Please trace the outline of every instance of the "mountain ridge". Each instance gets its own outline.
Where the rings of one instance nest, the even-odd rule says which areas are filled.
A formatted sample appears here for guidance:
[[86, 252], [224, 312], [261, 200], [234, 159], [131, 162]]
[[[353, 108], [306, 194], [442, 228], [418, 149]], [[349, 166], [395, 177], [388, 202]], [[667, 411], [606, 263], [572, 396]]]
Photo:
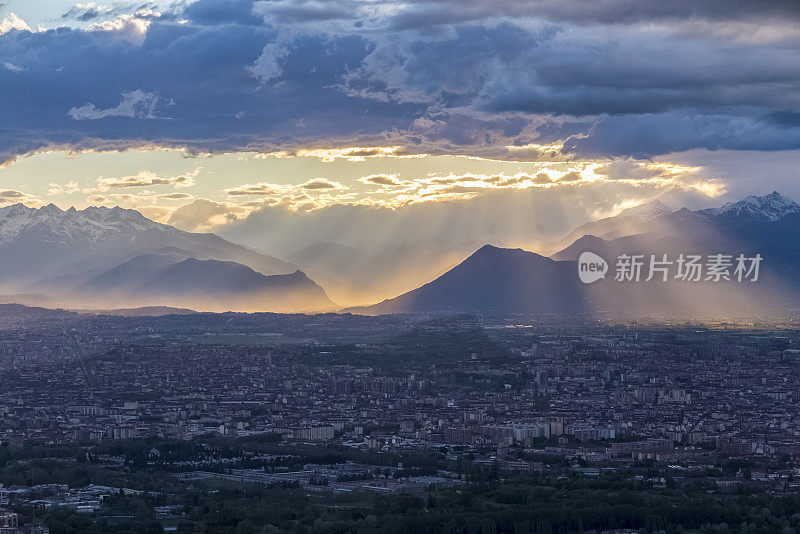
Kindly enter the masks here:
[[244, 246], [229, 242], [215, 234], [187, 232], [149, 219], [136, 210], [90, 206], [80, 211], [72, 207], [64, 211], [53, 204], [34, 209], [18, 203], [0, 209], [0, 281], [23, 279], [34, 281], [39, 278], [73, 273], [134, 252], [144, 252], [169, 245], [215, 259], [228, 259], [245, 264], [266, 275], [291, 273], [297, 266]]
[[[585, 234], [549, 258], [520, 249], [503, 249], [486, 244], [457, 266], [430, 283], [375, 305], [345, 310], [363, 314], [448, 312], [601, 313], [640, 315], [673, 313], [683, 316], [723, 315], [738, 310], [743, 314], [769, 313], [781, 307], [790, 306], [800, 295], [800, 206], [776, 192], [764, 197], [753, 197], [714, 211], [681, 209], [660, 214], [636, 224], [646, 232], [607, 238]], [[625, 280], [615, 280], [613, 259], [621, 254], [666, 255], [674, 258], [683, 253], [704, 255], [741, 253], [750, 256], [761, 254], [764, 259], [758, 284], [738, 284], [734, 281], [701, 279], [698, 283], [683, 283], [674, 279], [648, 281], [643, 277], [641, 283], [625, 284]], [[586, 251], [594, 252], [609, 261], [609, 274], [595, 284], [582, 284], [577, 275], [577, 259]]]
[[[507, 249], [485, 244], [451, 270], [425, 285], [399, 296], [371, 306], [345, 309], [346, 312], [376, 314], [415, 311], [454, 312], [524, 312], [533, 309], [546, 313], [566, 312], [581, 305], [581, 297], [568, 281], [573, 275], [569, 262], [559, 262], [538, 254], [520, 249]], [[566, 282], [564, 286], [559, 287], [558, 281]]]
[[0, 281], [10, 293], [45, 293], [51, 301], [65, 307], [124, 308], [154, 306], [178, 306], [186, 309], [256, 311], [328, 311], [336, 308], [323, 289], [292, 264], [224, 239], [214, 234], [191, 233], [149, 219], [136, 210], [90, 206], [80, 211], [73, 207], [63, 210], [53, 204], [34, 209], [19, 203], [0, 208]]

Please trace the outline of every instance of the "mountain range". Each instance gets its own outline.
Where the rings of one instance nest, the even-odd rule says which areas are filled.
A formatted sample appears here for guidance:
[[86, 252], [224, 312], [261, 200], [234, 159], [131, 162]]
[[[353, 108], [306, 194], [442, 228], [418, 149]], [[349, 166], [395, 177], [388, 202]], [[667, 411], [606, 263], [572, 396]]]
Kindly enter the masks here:
[[[100, 208], [62, 210], [52, 204], [35, 210], [19, 204], [0, 208], [0, 283], [7, 294], [1, 301], [86, 309], [177, 307], [205, 311], [334, 311], [338, 309], [324, 289], [296, 265], [309, 269], [313, 276], [341, 293], [359, 291], [364, 299], [384, 283], [383, 293], [401, 294], [378, 303], [346, 310], [363, 314], [448, 312], [624, 315], [634, 317], [659, 315], [702, 316], [767, 314], [792, 308], [800, 295], [800, 204], [775, 192], [704, 210], [672, 209], [657, 201], [624, 210], [620, 214], [581, 225], [562, 240], [563, 247], [550, 257], [523, 250], [484, 245], [469, 255], [465, 247], [441, 252], [429, 247], [388, 246], [371, 251], [321, 242], [292, 255], [290, 263], [210, 234], [189, 233], [148, 219], [135, 210]], [[763, 258], [757, 283], [732, 280], [687, 282], [671, 277], [646, 281], [646, 266], [640, 284], [615, 280], [615, 261], [623, 255], [677, 259], [681, 254], [708, 257], [717, 254]], [[578, 278], [578, 260], [583, 252], [593, 252], [609, 263], [605, 278], [587, 285]], [[398, 269], [408, 271], [404, 284], [391, 285], [394, 275], [381, 279], [381, 271], [396, 273]], [[419, 279], [430, 281], [410, 291], [395, 289]]]
[[222, 259], [239, 262], [267, 275], [293, 272], [297, 267], [281, 260], [227, 241], [213, 234], [190, 233], [150, 220], [137, 211], [123, 208], [89, 207], [83, 210], [70, 209], [62, 210], [53, 204], [37, 209], [20, 204], [0, 208], [0, 282], [41, 277], [112, 265], [121, 257], [139, 251], [159, 249], [170, 246], [185, 250], [205, 259]]
[[[650, 204], [617, 216], [586, 224], [570, 234], [571, 244], [549, 257], [521, 250], [485, 246], [442, 276], [414, 290], [372, 306], [350, 309], [355, 313], [464, 312], [527, 313], [581, 313], [623, 315], [634, 317], [661, 315], [701, 317], [727, 315], [752, 316], [791, 308], [800, 294], [800, 205], [774, 191], [762, 197], [752, 196], [716, 209], [693, 211], [688, 209], [670, 210], [660, 203]], [[655, 277], [648, 283], [646, 270], [639, 283], [615, 280], [614, 260], [624, 254], [672, 258], [673, 263], [681, 255], [701, 255], [705, 260], [716, 254], [752, 257], [758, 254], [763, 258], [757, 283], [731, 280], [688, 282], [669, 277], [665, 282]], [[578, 260], [582, 252], [593, 252], [610, 263], [608, 276], [592, 284], [582, 284], [578, 276]], [[591, 230], [602, 235], [590, 235]]]
[[615, 216], [588, 222], [579, 226], [563, 238], [555, 245], [555, 249], [559, 250], [568, 246], [578, 239], [586, 235], [593, 235], [606, 239], [641, 233], [636, 227], [659, 216], [669, 214], [675, 211], [657, 200], [643, 204], [625, 209]]
[[7, 292], [44, 294], [59, 306], [92, 307], [176, 306], [206, 310], [330, 311], [336, 307], [322, 289], [294, 265], [211, 234], [190, 233], [148, 219], [135, 210], [99, 207], [62, 210], [52, 204], [36, 209], [17, 204], [0, 208], [0, 281]]

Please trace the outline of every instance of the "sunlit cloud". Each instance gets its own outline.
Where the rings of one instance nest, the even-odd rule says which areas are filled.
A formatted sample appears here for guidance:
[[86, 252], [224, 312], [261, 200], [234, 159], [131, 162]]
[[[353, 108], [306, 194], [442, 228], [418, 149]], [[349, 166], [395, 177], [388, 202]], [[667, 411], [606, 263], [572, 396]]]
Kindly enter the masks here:
[[370, 185], [389, 186], [400, 185], [397, 174], [375, 174], [373, 175], [365, 176], [358, 179], [358, 181], [364, 184]]
[[303, 191], [312, 191], [343, 190], [348, 188], [343, 184], [323, 178], [314, 178], [303, 183], [295, 185], [291, 184], [279, 184], [262, 182], [257, 184], [248, 184], [224, 190], [226, 194], [231, 197], [252, 196], [271, 196], [298, 193], [302, 194]]
[[490, 174], [482, 173], [455, 174], [402, 178], [395, 174], [379, 174], [360, 177], [356, 181], [368, 187], [358, 201], [372, 205], [379, 204], [392, 207], [420, 202], [447, 201], [472, 198], [484, 192], [495, 190], [522, 190], [534, 188], [574, 187], [589, 183], [597, 184], [619, 182], [634, 185], [647, 184], [664, 190], [674, 188], [693, 189], [709, 196], [718, 196], [721, 190], [720, 183], [702, 176], [701, 169], [687, 166], [632, 160], [585, 162], [576, 161], [556, 163], [542, 162], [532, 165], [535, 172], [501, 173]]
[[528, 143], [523, 145], [508, 145], [504, 147], [511, 152], [534, 151], [538, 154], [549, 153], [564, 156], [562, 154], [564, 147], [563, 143], [545, 144]]
[[316, 178], [308, 181], [300, 185], [301, 188], [308, 190], [315, 190], [338, 189], [345, 189], [347, 188], [340, 183], [336, 182], [323, 178]]
[[47, 194], [51, 196], [55, 196], [65, 194], [71, 194], [80, 191], [80, 188], [77, 182], [73, 181], [69, 181], [68, 183], [64, 184], [54, 183], [52, 182], [48, 184], [48, 190]]
[[185, 229], [193, 231], [207, 231], [216, 229], [244, 219], [256, 209], [263, 206], [261, 202], [239, 204], [231, 202], [216, 201], [202, 198], [169, 211], [163, 222]]
[[0, 190], [0, 206], [5, 206], [20, 203], [33, 207], [37, 207], [43, 204], [36, 196], [18, 190], [8, 189]]
[[151, 24], [150, 20], [141, 17], [136, 14], [130, 15], [121, 15], [115, 19], [90, 24], [86, 30], [90, 32], [114, 32], [129, 41], [135, 44], [141, 44], [146, 37], [147, 31]]
[[364, 161], [368, 158], [411, 157], [424, 157], [424, 154], [401, 154], [402, 146], [394, 146], [390, 147], [351, 147], [331, 148], [309, 149], [301, 148], [290, 151], [278, 151], [256, 155], [257, 158], [266, 158], [270, 157], [283, 158], [302, 158], [306, 157], [319, 159], [326, 162], [332, 162], [339, 159], [358, 162]]
[[86, 201], [89, 205], [113, 207], [119, 206], [137, 210], [147, 217], [159, 222], [168, 223], [173, 213], [185, 202], [195, 200], [195, 196], [187, 193], [178, 192], [172, 193], [159, 193], [145, 189], [134, 193], [115, 193], [93, 194], [86, 197]]
[[105, 178], [101, 177], [97, 179], [98, 188], [102, 191], [110, 189], [131, 188], [161, 185], [171, 185], [177, 188], [183, 188], [195, 186], [195, 180], [201, 171], [200, 167], [196, 167], [194, 170], [188, 173], [176, 176], [162, 176], [150, 171], [142, 171], [135, 175], [120, 177]]
[[185, 200], [194, 198], [193, 195], [186, 193], [168, 193], [164, 194], [160, 194], [156, 197], [160, 199], [171, 200]]
[[9, 13], [0, 23], [0, 36], [13, 30], [30, 32], [32, 31], [28, 24], [14, 13]]

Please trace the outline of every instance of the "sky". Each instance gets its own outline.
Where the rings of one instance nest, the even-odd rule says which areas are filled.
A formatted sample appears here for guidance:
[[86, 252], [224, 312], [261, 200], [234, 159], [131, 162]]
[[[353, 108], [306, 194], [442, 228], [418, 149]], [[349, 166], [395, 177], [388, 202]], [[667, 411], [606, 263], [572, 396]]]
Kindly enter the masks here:
[[716, 1], [596, 0], [592, 1], [362, 0], [224, 0], [67, 2], [59, 0], [0, 0], [0, 205], [119, 206], [138, 209], [148, 217], [192, 231], [208, 231], [284, 256], [321, 240], [362, 247], [433, 241], [447, 246], [485, 242], [534, 248], [568, 233], [574, 226], [656, 198], [673, 207], [701, 208], [775, 190], [800, 200], [800, 4], [796, 0]]

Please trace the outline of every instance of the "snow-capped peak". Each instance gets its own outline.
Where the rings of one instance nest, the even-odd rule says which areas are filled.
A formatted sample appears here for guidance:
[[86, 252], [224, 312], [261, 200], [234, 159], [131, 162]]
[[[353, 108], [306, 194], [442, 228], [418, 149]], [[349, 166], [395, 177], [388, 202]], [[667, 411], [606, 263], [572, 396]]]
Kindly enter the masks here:
[[793, 213], [800, 212], [800, 205], [787, 197], [780, 194], [775, 190], [772, 193], [762, 196], [751, 195], [737, 202], [731, 202], [725, 203], [722, 207], [703, 210], [697, 213], [709, 216], [716, 217], [732, 217], [747, 216], [774, 221], [780, 219], [788, 214]]
[[171, 228], [149, 220], [137, 211], [119, 208], [91, 207], [78, 211], [74, 207], [64, 211], [52, 203], [37, 209], [18, 204], [0, 208], [0, 243], [7, 243], [28, 236], [31, 231], [47, 241], [67, 242], [76, 239], [90, 243], [95, 241], [102, 236], [156, 228], [166, 230]]
[[658, 199], [623, 210], [619, 215], [624, 216], [634, 216], [644, 221], [654, 218], [658, 216], [673, 213], [675, 210], [667, 206]]

